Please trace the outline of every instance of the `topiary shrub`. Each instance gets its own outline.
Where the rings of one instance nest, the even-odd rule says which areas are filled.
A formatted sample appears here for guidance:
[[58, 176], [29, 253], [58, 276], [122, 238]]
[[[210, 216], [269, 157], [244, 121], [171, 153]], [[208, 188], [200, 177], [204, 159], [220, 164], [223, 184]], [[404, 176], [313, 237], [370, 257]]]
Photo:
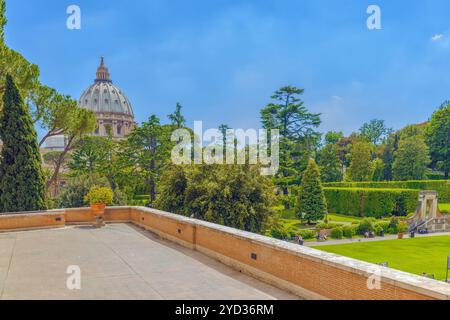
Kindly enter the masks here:
[[343, 237], [343, 229], [342, 227], [339, 227], [332, 229], [330, 235], [333, 239], [342, 239]]
[[88, 202], [92, 205], [102, 204], [109, 205], [112, 203], [113, 199], [113, 192], [110, 188], [104, 187], [92, 187], [86, 197], [86, 202]]

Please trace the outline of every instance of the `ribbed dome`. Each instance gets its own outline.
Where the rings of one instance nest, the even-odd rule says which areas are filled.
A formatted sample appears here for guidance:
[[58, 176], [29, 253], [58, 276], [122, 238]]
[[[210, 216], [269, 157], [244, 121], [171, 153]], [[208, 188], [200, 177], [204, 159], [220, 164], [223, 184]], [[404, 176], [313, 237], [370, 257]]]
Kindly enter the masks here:
[[83, 92], [78, 103], [82, 107], [91, 110], [96, 113], [109, 113], [122, 114], [134, 117], [134, 116], [131, 104], [128, 99], [120, 89], [113, 85], [108, 69], [104, 64], [104, 60], [102, 56], [100, 65], [97, 71], [97, 77], [93, 85], [92, 85]]

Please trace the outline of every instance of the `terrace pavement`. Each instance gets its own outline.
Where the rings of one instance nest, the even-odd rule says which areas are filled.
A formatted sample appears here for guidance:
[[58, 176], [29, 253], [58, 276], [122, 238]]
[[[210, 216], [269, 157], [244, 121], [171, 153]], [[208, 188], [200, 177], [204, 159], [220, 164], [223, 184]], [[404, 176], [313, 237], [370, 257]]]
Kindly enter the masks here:
[[[246, 300], [299, 299], [298, 297], [252, 278], [200, 253], [161, 239], [148, 232], [129, 224], [111, 224], [101, 229], [95, 229], [88, 226], [75, 226], [56, 229], [0, 233], [0, 299], [28, 299], [39, 300], [56, 299], [60, 300], [73, 299], [90, 299], [185, 300], [189, 299], [198, 300]], [[70, 275], [66, 273], [68, 266], [77, 265], [81, 270], [81, 290], [68, 290], [66, 284], [67, 279]]]

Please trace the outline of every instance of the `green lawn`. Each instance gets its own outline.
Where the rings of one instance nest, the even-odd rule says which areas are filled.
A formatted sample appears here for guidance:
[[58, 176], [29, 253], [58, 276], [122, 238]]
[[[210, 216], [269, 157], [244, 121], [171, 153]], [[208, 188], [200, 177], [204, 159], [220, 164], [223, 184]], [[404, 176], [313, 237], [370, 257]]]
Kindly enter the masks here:
[[349, 257], [373, 263], [377, 263], [388, 262], [390, 268], [396, 269], [419, 275], [422, 275], [424, 271], [428, 274], [434, 274], [437, 280], [445, 280], [446, 272], [447, 257], [450, 256], [450, 236], [438, 236], [434, 237], [424, 237], [411, 239], [397, 240], [391, 240], [374, 242], [356, 243], [315, 247], [316, 249]]

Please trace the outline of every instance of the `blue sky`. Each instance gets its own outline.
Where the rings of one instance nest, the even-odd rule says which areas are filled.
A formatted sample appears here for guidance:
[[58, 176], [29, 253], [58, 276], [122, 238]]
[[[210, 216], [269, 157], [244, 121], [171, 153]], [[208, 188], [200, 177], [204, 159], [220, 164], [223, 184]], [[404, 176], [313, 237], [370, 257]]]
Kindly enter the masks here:
[[[256, 0], [252, 1], [222, 0], [113, 0], [7, 0], [7, 41], [9, 46], [19, 51], [30, 61], [40, 66], [42, 82], [78, 99], [84, 89], [93, 82], [100, 55], [104, 55], [113, 80], [127, 95], [132, 102], [138, 123], [144, 121], [153, 113], [165, 120], [167, 114], [172, 112], [177, 101], [181, 102], [190, 126], [196, 120], [203, 120], [206, 129], [224, 123], [236, 128], [256, 128], [260, 127], [259, 110], [268, 103], [273, 92], [283, 85], [293, 85], [306, 89], [303, 99], [309, 110], [323, 114], [321, 130], [341, 130], [348, 134], [360, 127], [362, 123], [374, 118], [384, 119], [390, 127], [399, 128], [407, 124], [426, 121], [443, 100], [450, 99], [450, 2], [446, 0], [420, 1], [393, 0], [383, 1], [343, 0]], [[81, 7], [82, 14], [82, 30], [66, 29], [66, 8], [73, 3]], [[368, 30], [366, 8], [371, 4], [380, 5], [382, 14], [382, 30]]]

